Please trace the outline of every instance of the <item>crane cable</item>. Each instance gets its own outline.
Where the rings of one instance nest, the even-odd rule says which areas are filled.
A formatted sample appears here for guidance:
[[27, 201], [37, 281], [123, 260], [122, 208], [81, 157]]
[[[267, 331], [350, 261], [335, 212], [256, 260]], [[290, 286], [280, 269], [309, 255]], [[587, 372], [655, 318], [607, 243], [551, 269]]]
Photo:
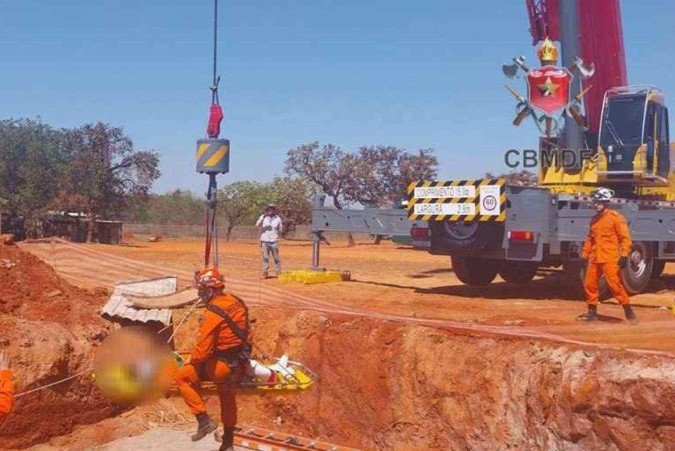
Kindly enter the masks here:
[[[209, 184], [207, 194], [207, 209], [205, 223], [205, 268], [209, 267], [211, 252], [213, 249], [213, 267], [217, 269], [219, 265], [218, 250], [218, 237], [216, 219], [217, 187], [216, 174], [209, 173]], [[218, 0], [214, 0], [213, 44], [212, 68], [211, 103], [207, 131], [208, 138], [214, 139], [218, 138], [220, 131], [220, 124], [223, 118], [222, 108], [219, 103], [218, 85], [220, 81], [220, 77], [217, 73], [217, 48], [218, 26]]]
[[218, 93], [218, 86], [220, 78], [217, 74], [217, 35], [218, 13], [218, 0], [214, 0], [214, 21], [213, 44], [213, 79], [211, 87], [212, 95], [212, 105], [219, 104]]

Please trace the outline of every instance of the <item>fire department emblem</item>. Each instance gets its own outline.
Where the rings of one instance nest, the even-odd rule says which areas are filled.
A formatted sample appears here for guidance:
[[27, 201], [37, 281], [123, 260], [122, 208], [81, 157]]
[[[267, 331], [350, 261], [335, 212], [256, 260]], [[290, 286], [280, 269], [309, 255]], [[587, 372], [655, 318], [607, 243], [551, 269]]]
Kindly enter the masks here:
[[561, 112], [570, 102], [570, 85], [574, 76], [565, 68], [559, 68], [552, 66], [545, 66], [539, 69], [532, 69], [527, 73], [526, 78], [528, 89], [528, 99], [532, 107], [541, 111], [548, 116], [552, 116], [556, 113]]
[[513, 63], [503, 65], [503, 72], [509, 78], [514, 79], [520, 70], [524, 71], [527, 84], [527, 99], [514, 89], [506, 85], [507, 90], [517, 99], [517, 114], [512, 124], [518, 126], [527, 115], [531, 116], [542, 133], [549, 137], [560, 129], [560, 120], [564, 114], [571, 117], [581, 126], [585, 127], [585, 119], [581, 112], [581, 100], [590, 87], [575, 96], [571, 96], [571, 87], [576, 73], [585, 78], [592, 76], [594, 72], [594, 66], [585, 64], [580, 58], [576, 58], [574, 64], [569, 68], [557, 66], [558, 50], [553, 42], [546, 38], [538, 49], [538, 56], [542, 66], [538, 68], [531, 69], [525, 65], [525, 57], [513, 58]]

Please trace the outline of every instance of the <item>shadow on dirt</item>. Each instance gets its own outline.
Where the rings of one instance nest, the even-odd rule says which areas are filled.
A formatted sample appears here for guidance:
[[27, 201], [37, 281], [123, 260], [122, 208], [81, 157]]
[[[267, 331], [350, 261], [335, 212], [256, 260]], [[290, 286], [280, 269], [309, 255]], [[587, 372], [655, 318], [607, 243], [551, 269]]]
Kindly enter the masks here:
[[440, 268], [436, 269], [424, 271], [418, 274], [426, 275], [443, 274], [455, 273], [453, 272], [455, 271], [451, 268]]
[[623, 323], [626, 321], [622, 318], [619, 318], [611, 316], [603, 315], [598, 314], [598, 316], [599, 322], [614, 323]]
[[[556, 300], [580, 302], [584, 300], [569, 289], [567, 279], [562, 271], [553, 269], [542, 269], [537, 274], [538, 278], [526, 284], [516, 285], [501, 281], [494, 282], [489, 285], [480, 287], [476, 286], [467, 286], [458, 281], [456, 285], [441, 285], [429, 288], [422, 288], [415, 286], [382, 282], [364, 281], [352, 279], [353, 283], [412, 290], [416, 293], [427, 294], [447, 295], [468, 298], [480, 298], [500, 300], [520, 299], [535, 300]], [[663, 275], [650, 283], [644, 293], [658, 293], [675, 290], [675, 275]], [[437, 269], [406, 276], [411, 279], [421, 279], [430, 278], [432, 274], [453, 273], [452, 269]], [[614, 302], [610, 294], [606, 294], [600, 302], [609, 301]]]
[[482, 287], [462, 285], [441, 286], [430, 288], [418, 288], [415, 292], [427, 294], [439, 294], [470, 298], [482, 298], [500, 300], [520, 299], [539, 300], [556, 300], [577, 301], [581, 300], [568, 290], [565, 285], [565, 277], [560, 273], [552, 273], [526, 284], [519, 285], [511, 284], [501, 281]]
[[663, 275], [659, 277], [651, 281], [651, 282], [645, 291], [647, 293], [657, 293], [663, 291], [668, 291], [675, 290], [675, 275]]

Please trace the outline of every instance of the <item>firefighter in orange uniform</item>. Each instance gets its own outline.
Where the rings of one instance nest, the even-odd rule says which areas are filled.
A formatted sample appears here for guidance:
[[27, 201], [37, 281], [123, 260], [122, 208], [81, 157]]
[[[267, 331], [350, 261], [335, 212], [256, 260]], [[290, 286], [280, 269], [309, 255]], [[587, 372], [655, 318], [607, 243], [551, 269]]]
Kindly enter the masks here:
[[203, 380], [210, 380], [217, 384], [224, 432], [220, 451], [233, 449], [234, 431], [237, 420], [237, 410], [235, 394], [233, 388], [247, 364], [250, 357], [248, 310], [242, 300], [229, 293], [224, 293], [224, 278], [217, 269], [206, 269], [196, 273], [196, 281], [200, 296], [206, 305], [206, 310], [200, 320], [199, 338], [187, 364], [179, 369], [176, 376], [176, 384], [189, 409], [196, 417], [198, 425], [197, 431], [191, 438], [196, 442], [217, 429], [217, 425], [208, 415], [205, 402], [197, 390]]
[[623, 284], [620, 273], [621, 269], [626, 267], [628, 263], [628, 257], [632, 244], [628, 227], [625, 218], [619, 213], [608, 208], [609, 203], [614, 195], [613, 191], [607, 188], [598, 188], [591, 195], [597, 214], [592, 218], [588, 236], [583, 246], [582, 257], [588, 264], [584, 282], [584, 286], [588, 307], [588, 312], [578, 317], [579, 320], [588, 321], [598, 321], [597, 306], [599, 299], [599, 279], [604, 274], [611, 292], [622, 306], [627, 320], [636, 321], [636, 316], [630, 304], [629, 297]]
[[6, 353], [2, 352], [0, 355], [0, 422], [12, 411], [14, 402], [14, 387], [12, 373], [10, 369], [10, 358]]

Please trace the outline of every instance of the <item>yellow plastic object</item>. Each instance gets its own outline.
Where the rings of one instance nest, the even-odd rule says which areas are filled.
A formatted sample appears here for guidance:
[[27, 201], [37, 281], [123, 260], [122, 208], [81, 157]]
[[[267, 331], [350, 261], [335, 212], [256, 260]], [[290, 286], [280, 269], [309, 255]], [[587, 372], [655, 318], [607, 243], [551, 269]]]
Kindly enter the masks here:
[[276, 371], [277, 381], [276, 385], [270, 385], [265, 382], [251, 381], [244, 381], [239, 384], [241, 389], [252, 390], [275, 391], [302, 391], [308, 389], [313, 383], [318, 376], [309, 369], [300, 364], [296, 363], [293, 366], [293, 374], [286, 374]]
[[330, 270], [326, 271], [298, 270], [294, 270], [287, 273], [281, 274], [277, 279], [283, 282], [295, 282], [305, 284], [313, 284], [335, 282], [349, 280], [350, 276], [349, 272], [345, 271]]
[[306, 374], [300, 369], [296, 369], [294, 375], [285, 377], [277, 372], [277, 377], [278, 383], [272, 386], [266, 385], [256, 387], [261, 390], [304, 390], [313, 384], [313, 380], [310, 376]]

